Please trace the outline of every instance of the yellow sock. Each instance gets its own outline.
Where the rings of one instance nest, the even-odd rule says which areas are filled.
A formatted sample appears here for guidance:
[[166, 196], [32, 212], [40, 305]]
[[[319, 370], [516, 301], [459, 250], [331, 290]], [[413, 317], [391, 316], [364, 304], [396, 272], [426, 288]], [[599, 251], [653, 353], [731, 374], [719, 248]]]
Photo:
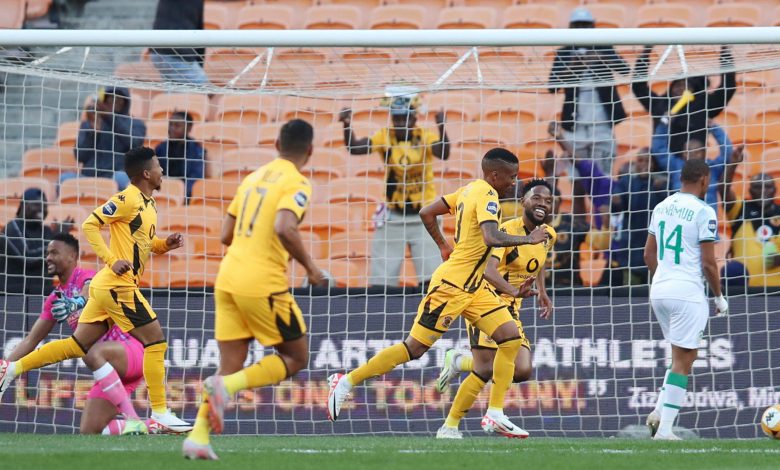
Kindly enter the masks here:
[[381, 351], [373, 357], [366, 363], [348, 374], [347, 378], [352, 385], [356, 386], [369, 378], [381, 375], [393, 370], [397, 366], [410, 360], [408, 349], [403, 343], [398, 343]]
[[472, 406], [477, 397], [486, 384], [482, 379], [472, 372], [464, 380], [459, 387], [445, 422], [446, 426], [457, 428], [461, 420], [466, 414]]
[[473, 371], [473, 357], [469, 356], [470, 357], [462, 357], [460, 360], [460, 365], [459, 370], [462, 372], [469, 372]]
[[67, 338], [55, 341], [47, 344], [23, 357], [14, 364], [15, 375], [31, 370], [40, 368], [50, 364], [57, 363], [67, 359], [84, 357], [86, 353], [79, 344], [72, 336]]
[[209, 444], [209, 429], [207, 397], [205, 397], [199, 408], [193, 428], [188, 437], [197, 444], [204, 445]]
[[167, 406], [165, 384], [165, 377], [166, 373], [164, 363], [164, 358], [167, 347], [167, 342], [162, 342], [145, 346], [143, 361], [143, 372], [144, 378], [147, 384], [149, 399], [153, 413], [165, 413], [167, 410]]
[[285, 364], [281, 357], [277, 355], [271, 355], [263, 358], [259, 362], [233, 374], [223, 377], [225, 386], [229, 394], [232, 395], [241, 390], [253, 389], [269, 385], [273, 385], [278, 383], [287, 377], [287, 369]]
[[520, 338], [516, 338], [500, 343], [494, 360], [493, 369], [492, 385], [490, 393], [489, 404], [489, 408], [499, 409], [503, 409], [504, 403], [504, 397], [512, 382], [515, 366], [514, 362], [522, 342]]

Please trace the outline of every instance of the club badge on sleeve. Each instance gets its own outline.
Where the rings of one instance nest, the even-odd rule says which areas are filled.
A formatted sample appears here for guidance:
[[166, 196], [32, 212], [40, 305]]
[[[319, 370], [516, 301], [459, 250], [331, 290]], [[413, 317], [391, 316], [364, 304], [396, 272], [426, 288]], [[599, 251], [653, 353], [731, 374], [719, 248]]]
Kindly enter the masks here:
[[307, 203], [308, 199], [307, 195], [302, 191], [298, 191], [294, 196], [294, 199], [297, 205], [302, 208], [305, 208]]
[[115, 214], [117, 207], [113, 201], [109, 201], [104, 205], [102, 209], [102, 213], [107, 216], [111, 216]]
[[491, 201], [487, 203], [486, 211], [493, 215], [497, 215], [498, 213], [498, 205], [495, 201]]

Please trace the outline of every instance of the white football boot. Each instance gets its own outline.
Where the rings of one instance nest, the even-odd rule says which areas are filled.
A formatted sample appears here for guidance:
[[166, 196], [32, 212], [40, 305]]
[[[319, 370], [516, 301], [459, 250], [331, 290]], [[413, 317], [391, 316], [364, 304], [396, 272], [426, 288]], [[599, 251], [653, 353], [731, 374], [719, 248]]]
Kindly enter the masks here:
[[192, 460], [220, 460], [213, 450], [210, 444], [198, 444], [188, 438], [184, 440], [182, 447], [182, 453], [185, 459]]
[[513, 424], [503, 412], [488, 410], [487, 414], [482, 418], [481, 425], [485, 432], [498, 434], [508, 438], [515, 438], [524, 439], [529, 437], [529, 433], [517, 426]]
[[160, 429], [161, 429], [166, 433], [172, 433], [177, 434], [191, 431], [193, 427], [191, 424], [178, 418], [170, 409], [167, 409], [165, 413], [152, 413], [150, 420], [156, 422]]
[[682, 439], [674, 434], [670, 432], [670, 433], [665, 435], [657, 434], [653, 437], [653, 440], [666, 441], [681, 441]]
[[444, 425], [442, 425], [437, 432], [436, 437], [438, 439], [463, 439], [463, 435], [457, 428]]
[[328, 419], [331, 421], [336, 421], [339, 415], [344, 402], [348, 399], [351, 391], [351, 387], [345, 374], [337, 373], [329, 376], [328, 379], [329, 390], [327, 407], [328, 415]]
[[651, 438], [654, 438], [657, 432], [661, 419], [659, 414], [655, 410], [649, 414], [646, 420], [646, 426], [650, 429]]
[[440, 394], [444, 392], [449, 384], [455, 377], [459, 375], [461, 371], [456, 366], [459, 359], [464, 356], [464, 351], [459, 349], [450, 349], [446, 351], [444, 358], [444, 363], [436, 382], [436, 388]]
[[15, 376], [10, 370], [12, 363], [3, 359], [0, 359], [0, 400], [2, 400], [2, 397], [5, 391], [8, 389], [15, 378]]

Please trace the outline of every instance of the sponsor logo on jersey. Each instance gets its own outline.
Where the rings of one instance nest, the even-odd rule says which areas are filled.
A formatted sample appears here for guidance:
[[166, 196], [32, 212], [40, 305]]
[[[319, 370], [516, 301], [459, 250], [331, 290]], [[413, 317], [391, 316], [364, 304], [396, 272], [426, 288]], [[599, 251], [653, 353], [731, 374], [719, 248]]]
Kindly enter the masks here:
[[104, 205], [102, 209], [102, 213], [107, 216], [111, 216], [116, 212], [117, 208], [117, 207], [113, 201], [110, 201]]
[[497, 215], [498, 211], [498, 205], [496, 202], [492, 201], [487, 203], [486, 211], [494, 215]]
[[308, 199], [306, 194], [302, 191], [300, 191], [295, 194], [294, 199], [296, 203], [299, 207], [304, 208], [306, 205]]
[[708, 228], [711, 232], [715, 233], [715, 232], [717, 228], [717, 221], [713, 219], [710, 219], [708, 223]]

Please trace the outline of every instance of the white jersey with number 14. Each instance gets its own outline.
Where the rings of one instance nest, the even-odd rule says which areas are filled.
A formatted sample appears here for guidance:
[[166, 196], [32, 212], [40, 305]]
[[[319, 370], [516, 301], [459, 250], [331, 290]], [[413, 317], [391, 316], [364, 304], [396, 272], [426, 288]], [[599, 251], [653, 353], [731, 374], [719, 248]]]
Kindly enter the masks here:
[[692, 194], [679, 192], [663, 200], [654, 208], [648, 232], [656, 238], [658, 266], [651, 282], [651, 298], [664, 298], [688, 300], [697, 300], [705, 297], [700, 242], [715, 242], [717, 234], [717, 217], [715, 211], [703, 201]]

